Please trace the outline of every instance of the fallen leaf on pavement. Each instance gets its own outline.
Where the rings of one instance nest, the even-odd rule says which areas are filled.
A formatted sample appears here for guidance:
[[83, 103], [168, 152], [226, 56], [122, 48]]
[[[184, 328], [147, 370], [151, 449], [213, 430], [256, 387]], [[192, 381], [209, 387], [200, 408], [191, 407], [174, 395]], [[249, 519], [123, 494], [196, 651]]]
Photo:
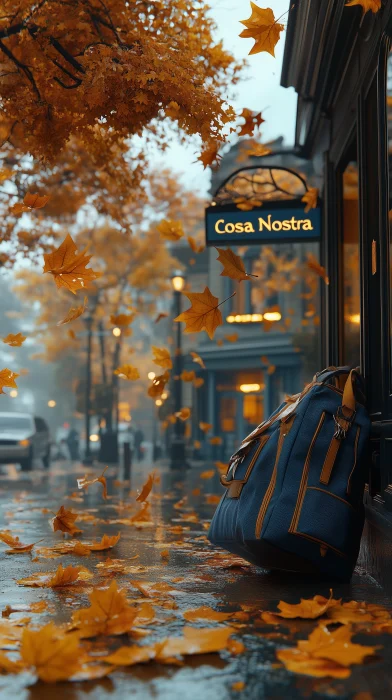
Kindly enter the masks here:
[[329, 608], [340, 604], [340, 600], [336, 600], [332, 598], [332, 589], [331, 589], [329, 598], [319, 595], [317, 595], [310, 599], [301, 599], [300, 603], [296, 604], [291, 604], [281, 601], [278, 604], [278, 608], [281, 612], [271, 613], [277, 617], [291, 619], [297, 618], [310, 619], [315, 619], [324, 615]]
[[99, 635], [114, 635], [123, 634], [132, 628], [137, 614], [137, 609], [130, 606], [124, 590], [118, 589], [116, 581], [112, 581], [110, 587], [102, 589], [96, 589], [88, 596], [91, 604], [89, 608], [82, 608], [76, 611], [72, 616], [72, 625], [77, 628], [81, 638], [87, 638]]
[[4, 532], [0, 532], [0, 540], [4, 542], [4, 543], [11, 548], [6, 552], [7, 554], [28, 552], [31, 551], [37, 542], [28, 545], [21, 543], [18, 537], [14, 537], [8, 533], [3, 531]]
[[194, 609], [187, 610], [182, 613], [184, 618], [188, 621], [207, 620], [220, 622], [224, 621], [233, 617], [233, 613], [225, 613], [216, 611], [211, 608], [207, 606], [201, 606], [201, 607]]
[[91, 551], [103, 551], [111, 548], [115, 546], [118, 542], [122, 533], [117, 533], [119, 534], [111, 536], [104, 534], [100, 542], [91, 543], [81, 543], [86, 545]]
[[52, 623], [50, 623], [36, 631], [28, 628], [23, 631], [22, 641], [20, 651], [21, 657], [24, 665], [34, 671], [40, 680], [50, 683], [68, 679], [79, 670], [85, 654], [80, 646], [78, 635], [73, 633], [66, 634]]
[[297, 646], [300, 651], [310, 654], [314, 658], [323, 659], [327, 659], [343, 666], [349, 666], [362, 663], [365, 658], [370, 655], [374, 655], [379, 647], [366, 646], [359, 644], [355, 644], [351, 642], [352, 633], [351, 629], [348, 625], [344, 625], [334, 630], [330, 630], [326, 625], [320, 624], [309, 636], [307, 640], [299, 640]]
[[237, 631], [231, 627], [221, 627], [217, 629], [205, 628], [196, 628], [185, 626], [183, 630], [183, 637], [171, 637], [167, 638], [156, 656], [156, 660], [163, 660], [178, 656], [200, 654], [216, 652], [227, 648], [229, 637]]
[[80, 567], [69, 566], [64, 569], [61, 564], [55, 573], [51, 572], [37, 572], [26, 578], [21, 579], [17, 581], [18, 585], [34, 587], [45, 587], [52, 588], [72, 585], [76, 582], [90, 578], [93, 575], [85, 569]]

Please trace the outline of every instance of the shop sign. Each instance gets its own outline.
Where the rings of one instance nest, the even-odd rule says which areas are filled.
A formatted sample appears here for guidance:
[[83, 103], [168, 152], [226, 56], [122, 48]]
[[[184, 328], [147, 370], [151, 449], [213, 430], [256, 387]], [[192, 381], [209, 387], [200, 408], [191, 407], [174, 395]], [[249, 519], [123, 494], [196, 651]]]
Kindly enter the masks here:
[[305, 204], [300, 201], [284, 201], [267, 202], [263, 207], [257, 207], [249, 211], [242, 211], [234, 205], [212, 206], [206, 208], [206, 246], [215, 246], [225, 244], [232, 245], [289, 242], [318, 240], [321, 236], [321, 210], [319, 206], [305, 213]]

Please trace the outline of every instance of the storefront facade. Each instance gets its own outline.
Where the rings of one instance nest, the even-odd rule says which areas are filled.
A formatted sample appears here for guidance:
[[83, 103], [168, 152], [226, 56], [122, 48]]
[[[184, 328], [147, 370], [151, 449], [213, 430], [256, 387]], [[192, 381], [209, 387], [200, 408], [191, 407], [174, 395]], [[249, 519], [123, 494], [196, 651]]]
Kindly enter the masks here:
[[391, 586], [392, 550], [392, 245], [390, 226], [391, 214], [392, 116], [392, 1], [384, 2], [380, 12], [362, 14], [362, 7], [346, 7], [343, 0], [298, 0], [290, 9], [289, 14], [282, 79], [282, 86], [294, 87], [298, 95], [296, 146], [298, 154], [312, 162], [315, 170], [322, 179], [323, 219], [322, 262], [327, 269], [330, 284], [322, 288], [321, 315], [323, 365], [360, 365], [366, 379], [368, 407], [372, 421], [369, 487], [366, 494], [367, 522], [362, 551], [362, 562], [367, 570], [384, 584]]

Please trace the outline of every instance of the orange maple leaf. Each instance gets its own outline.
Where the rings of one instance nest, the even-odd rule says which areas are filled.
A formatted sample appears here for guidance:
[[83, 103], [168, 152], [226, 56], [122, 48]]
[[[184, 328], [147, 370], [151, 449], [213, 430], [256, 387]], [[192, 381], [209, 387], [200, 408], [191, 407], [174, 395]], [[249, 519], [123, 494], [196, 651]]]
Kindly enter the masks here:
[[75, 307], [71, 307], [68, 312], [64, 319], [58, 322], [57, 325], [58, 326], [66, 324], [78, 318], [85, 312], [89, 298], [85, 297], [82, 305]]
[[34, 194], [28, 192], [25, 196], [22, 203], [16, 203], [10, 208], [10, 213], [17, 215], [36, 209], [42, 208], [46, 205], [51, 196]]
[[252, 38], [256, 41], [249, 53], [250, 55], [262, 52], [268, 52], [275, 58], [275, 46], [279, 40], [281, 31], [284, 29], [284, 26], [276, 21], [272, 9], [268, 8], [264, 9], [258, 7], [255, 3], [251, 2], [252, 15], [247, 19], [240, 22], [247, 28], [238, 35], [242, 38]]
[[170, 378], [170, 372], [166, 370], [162, 375], [159, 375], [154, 378], [151, 385], [147, 391], [148, 395], [153, 398], [159, 397], [163, 392], [166, 385]]
[[265, 121], [262, 117], [261, 113], [254, 112], [250, 109], [244, 108], [239, 116], [244, 119], [244, 124], [240, 125], [239, 136], [243, 136], [247, 135], [252, 136], [255, 128], [257, 128]]
[[318, 188], [309, 188], [307, 192], [303, 196], [301, 200], [303, 202], [306, 204], [304, 212], [307, 213], [312, 209], [317, 207], [319, 191]]
[[205, 433], [207, 433], [213, 427], [212, 424], [207, 423], [202, 421], [200, 421], [199, 424], [199, 428]]
[[74, 526], [74, 522], [78, 519], [78, 515], [70, 510], [66, 510], [64, 506], [61, 506], [55, 517], [49, 520], [49, 522], [54, 532], [59, 531], [59, 530], [73, 535], [82, 531]]
[[180, 411], [175, 413], [175, 416], [181, 420], [184, 421], [188, 420], [191, 414], [191, 411], [189, 407], [182, 407]]
[[88, 548], [93, 551], [103, 551], [107, 549], [110, 549], [115, 546], [118, 542], [120, 538], [120, 533], [116, 534], [118, 535], [111, 536], [104, 534], [100, 542], [96, 542], [91, 544], [87, 544]]
[[193, 385], [195, 388], [199, 388], [204, 385], [204, 379], [201, 377], [195, 377], [195, 379], [193, 381]]
[[198, 161], [202, 162], [205, 170], [209, 166], [215, 169], [218, 167], [221, 159], [221, 157], [218, 152], [222, 144], [221, 142], [212, 142], [204, 147], [197, 159]]
[[28, 552], [31, 551], [37, 542], [28, 545], [21, 543], [18, 537], [14, 537], [7, 532], [2, 531], [4, 532], [0, 532], [0, 540], [6, 544], [10, 548], [7, 552], [7, 554]]
[[185, 626], [183, 630], [183, 637], [171, 637], [165, 640], [160, 650], [156, 655], [156, 660], [162, 660], [176, 656], [200, 654], [215, 652], [227, 648], [230, 636], [236, 632], [235, 628], [223, 626], [216, 629], [209, 628], [205, 629]]
[[95, 478], [89, 480], [87, 475], [83, 478], [77, 479], [77, 484], [79, 489], [83, 489], [88, 490], [89, 486], [95, 483], [101, 483], [103, 487], [102, 493], [102, 497], [106, 500], [108, 495], [107, 492], [107, 484], [106, 479], [104, 475], [108, 467], [107, 465], [99, 477]]
[[183, 370], [180, 375], [179, 374], [181, 380], [185, 382], [193, 382], [196, 377], [195, 372], [194, 370], [186, 371], [188, 370]]
[[109, 588], [101, 589], [96, 589], [88, 596], [91, 604], [89, 608], [83, 608], [75, 612], [72, 617], [73, 624], [77, 627], [79, 636], [83, 638], [95, 637], [99, 634], [115, 635], [127, 633], [132, 627], [137, 614], [137, 608], [131, 608], [127, 600], [125, 590], [118, 589], [116, 581], [113, 580]]
[[379, 647], [364, 646], [360, 644], [355, 644], [351, 643], [351, 638], [353, 634], [349, 625], [344, 625], [331, 631], [326, 625], [321, 624], [310, 634], [308, 639], [298, 641], [298, 647], [300, 650], [310, 654], [315, 658], [319, 658], [328, 659], [344, 666], [349, 666], [362, 663], [366, 656], [373, 655]]
[[69, 586], [79, 581], [88, 579], [92, 577], [92, 573], [82, 567], [75, 567], [71, 565], [63, 568], [61, 564], [55, 572], [37, 572], [26, 578], [21, 579], [17, 581], [18, 585], [33, 587], [53, 588]]
[[238, 333], [234, 333], [230, 334], [226, 334], [224, 337], [228, 342], [233, 343], [237, 342], [239, 337]]
[[309, 619], [315, 619], [324, 615], [329, 608], [339, 605], [340, 601], [332, 598], [332, 589], [331, 589], [329, 598], [319, 595], [317, 595], [310, 599], [301, 599], [299, 604], [291, 604], [281, 601], [278, 604], [278, 608], [280, 612], [273, 613], [274, 617], [278, 617], [290, 619], [298, 618]]
[[225, 613], [214, 610], [208, 606], [202, 606], [195, 609], [191, 609], [187, 610], [182, 613], [183, 617], [188, 621], [192, 621], [205, 620], [222, 622], [233, 617], [234, 613]]
[[117, 368], [114, 372], [114, 374], [122, 378], [132, 381], [136, 380], [140, 378], [140, 374], [138, 369], [130, 364], [124, 364]]
[[220, 274], [220, 276], [226, 276], [239, 282], [243, 280], [248, 280], [252, 277], [256, 277], [256, 275], [249, 275], [245, 270], [244, 264], [241, 258], [233, 252], [230, 248], [224, 249], [216, 248], [219, 255], [217, 259], [222, 264], [224, 269]]
[[159, 366], [165, 369], [172, 369], [172, 361], [170, 357], [170, 354], [168, 350], [164, 348], [159, 348], [156, 346], [152, 346], [152, 350], [154, 355], [153, 362]]
[[212, 445], [221, 445], [222, 443], [222, 437], [218, 436], [214, 436], [209, 439], [209, 443]]
[[375, 14], [381, 9], [381, 0], [351, 0], [348, 2], [346, 2], [346, 7], [358, 5], [363, 8], [363, 14], [368, 13], [366, 12], [370, 11]]
[[77, 254], [77, 247], [69, 233], [59, 247], [50, 253], [44, 254], [45, 263], [43, 273], [48, 272], [53, 275], [58, 288], [64, 287], [75, 294], [78, 289], [83, 289], [89, 286], [89, 283], [101, 276], [101, 273], [86, 268], [92, 256], [86, 254], [86, 249]]
[[0, 371], [0, 394], [6, 394], [3, 390], [4, 387], [8, 387], [17, 389], [18, 388], [14, 380], [20, 375], [6, 368]]
[[13, 347], [20, 347], [26, 339], [26, 336], [23, 336], [20, 332], [16, 334], [9, 333], [3, 340], [3, 343], [7, 344]]
[[160, 233], [161, 237], [167, 240], [173, 241], [177, 241], [184, 236], [184, 232], [182, 224], [180, 221], [168, 220], [163, 220], [157, 227], [158, 232]]
[[205, 249], [205, 245], [203, 244], [198, 244], [195, 238], [191, 236], [188, 236], [187, 238], [189, 245], [193, 252], [198, 253], [202, 253]]
[[213, 295], [207, 286], [203, 293], [184, 293], [191, 303], [191, 307], [173, 320], [177, 322], [185, 322], [186, 326], [184, 332], [187, 333], [199, 332], [205, 330], [210, 338], [213, 338], [216, 328], [223, 324], [222, 316], [218, 307], [225, 302], [219, 302], [218, 298]]
[[144, 484], [139, 494], [136, 499], [136, 501], [141, 502], [145, 502], [147, 499], [152, 489], [154, 483], [155, 477], [155, 472], [151, 472], [153, 473], [149, 474], [147, 480]]
[[204, 471], [200, 474], [200, 478], [207, 480], [211, 479], [215, 474], [215, 470], [211, 469], [213, 470], [208, 470]]
[[65, 634], [63, 630], [56, 627], [52, 622], [39, 629], [24, 628], [23, 632], [20, 652], [23, 663], [34, 671], [37, 676], [44, 682], [51, 683], [68, 679], [78, 672], [86, 655], [80, 646], [78, 634], [70, 633]]

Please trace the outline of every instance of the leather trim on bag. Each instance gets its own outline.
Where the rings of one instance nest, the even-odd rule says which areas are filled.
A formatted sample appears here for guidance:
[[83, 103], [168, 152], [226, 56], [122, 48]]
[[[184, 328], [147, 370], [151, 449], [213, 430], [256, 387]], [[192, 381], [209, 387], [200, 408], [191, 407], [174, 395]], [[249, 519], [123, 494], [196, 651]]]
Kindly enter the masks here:
[[306, 490], [314, 490], [319, 491], [328, 495], [342, 502], [346, 505], [347, 505], [355, 511], [356, 510], [354, 506], [348, 501], [342, 498], [331, 492], [324, 489], [318, 487], [308, 486]]
[[294, 511], [292, 520], [288, 531], [293, 534], [296, 530], [300, 515], [306, 490], [311, 456], [314, 445], [324, 423], [326, 412], [324, 411], [321, 415], [320, 419], [312, 439], [305, 461], [301, 478], [296, 505]]
[[222, 485], [228, 488], [227, 494], [227, 498], [238, 498], [241, 494], [243, 487], [247, 482], [255, 464], [263, 448], [268, 441], [271, 435], [266, 435], [261, 438], [253, 456], [248, 467], [243, 479], [239, 480], [226, 480], [224, 476], [221, 476], [220, 480]]

